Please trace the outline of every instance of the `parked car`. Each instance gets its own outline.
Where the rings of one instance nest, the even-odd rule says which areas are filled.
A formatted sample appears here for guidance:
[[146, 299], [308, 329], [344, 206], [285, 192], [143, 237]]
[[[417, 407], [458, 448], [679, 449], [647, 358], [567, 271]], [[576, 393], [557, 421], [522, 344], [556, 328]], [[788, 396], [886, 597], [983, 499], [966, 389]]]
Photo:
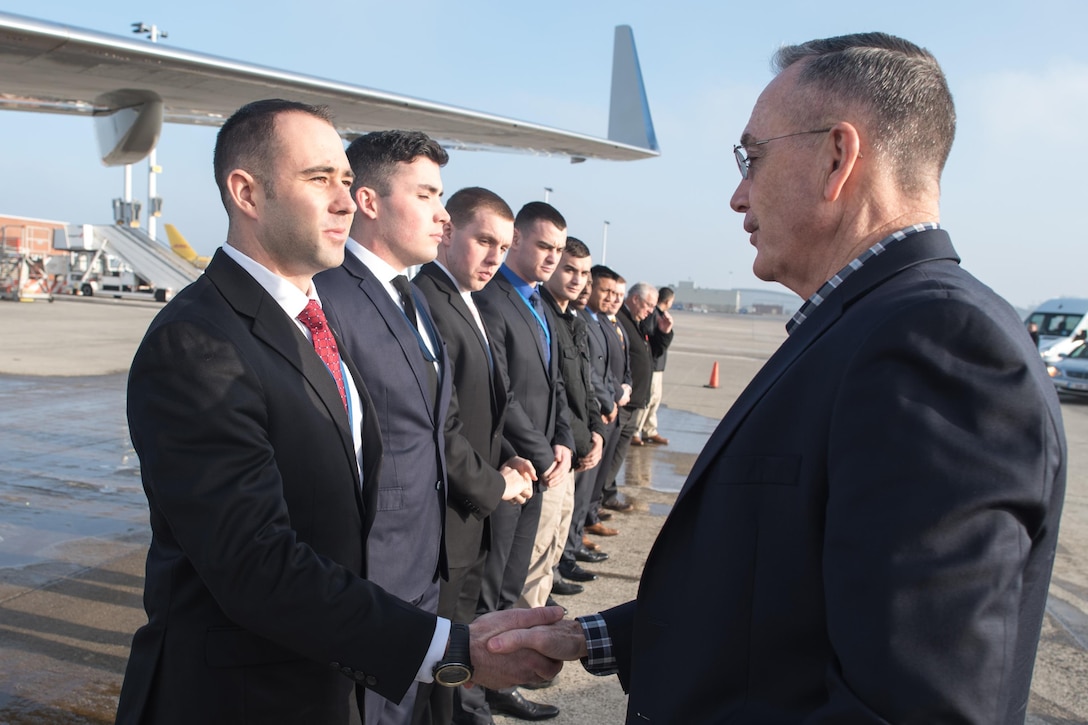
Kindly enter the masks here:
[[1058, 392], [1064, 394], [1088, 396], [1088, 344], [1081, 343], [1071, 351], [1048, 363], [1047, 370]]

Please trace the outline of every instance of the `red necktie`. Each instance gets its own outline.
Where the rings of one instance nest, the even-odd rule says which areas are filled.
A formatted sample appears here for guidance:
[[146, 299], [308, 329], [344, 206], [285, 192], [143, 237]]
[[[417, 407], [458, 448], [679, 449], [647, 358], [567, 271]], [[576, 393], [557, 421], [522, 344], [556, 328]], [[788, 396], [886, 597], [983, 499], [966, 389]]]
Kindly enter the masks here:
[[319, 303], [315, 299], [310, 299], [305, 309], [298, 315], [298, 319], [311, 331], [312, 341], [315, 350], [330, 372], [336, 383], [342, 400], [347, 409], [346, 391], [341, 371], [341, 363], [336, 342], [327, 324], [327, 320]]

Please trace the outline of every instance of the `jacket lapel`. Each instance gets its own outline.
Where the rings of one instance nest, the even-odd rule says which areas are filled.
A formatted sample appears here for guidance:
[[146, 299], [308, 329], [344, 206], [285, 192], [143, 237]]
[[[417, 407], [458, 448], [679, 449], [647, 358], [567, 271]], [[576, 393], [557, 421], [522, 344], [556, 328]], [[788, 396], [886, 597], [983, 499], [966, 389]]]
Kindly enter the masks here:
[[698, 457], [677, 499], [677, 504], [702, 476], [755, 406], [807, 348], [820, 338], [828, 328], [837, 323], [846, 310], [871, 290], [889, 278], [908, 268], [924, 262], [945, 259], [959, 261], [947, 233], [941, 229], [913, 234], [872, 259], [848, 278], [815, 309], [803, 323], [799, 325], [756, 375], [727, 412]]
[[[204, 272], [236, 312], [252, 320], [251, 330], [255, 336], [284, 358], [299, 371], [321, 401], [335, 424], [346, 453], [354, 463], [356, 457], [348, 417], [336, 383], [328, 369], [315, 352], [312, 345], [274, 299], [246, 272], [220, 249]], [[358, 466], [353, 464], [351, 468], [354, 472]]]
[[429, 416], [434, 420], [435, 408], [431, 401], [430, 386], [423, 365], [428, 364], [423, 358], [420, 348], [420, 341], [415, 332], [409, 328], [410, 323], [400, 307], [393, 301], [381, 282], [377, 279], [368, 267], [352, 253], [345, 253], [344, 268], [358, 280], [360, 290], [368, 297], [372, 304], [379, 312], [383, 322], [400, 347], [416, 380], [419, 392], [423, 399]]

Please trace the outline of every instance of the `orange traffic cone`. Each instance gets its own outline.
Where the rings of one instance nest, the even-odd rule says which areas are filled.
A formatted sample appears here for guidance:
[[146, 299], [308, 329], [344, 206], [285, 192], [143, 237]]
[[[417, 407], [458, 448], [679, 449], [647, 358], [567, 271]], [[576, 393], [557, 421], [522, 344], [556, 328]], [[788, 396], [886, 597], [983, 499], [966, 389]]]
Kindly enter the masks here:
[[715, 361], [712, 367], [709, 384], [703, 387], [715, 389], [719, 387], [719, 363]]

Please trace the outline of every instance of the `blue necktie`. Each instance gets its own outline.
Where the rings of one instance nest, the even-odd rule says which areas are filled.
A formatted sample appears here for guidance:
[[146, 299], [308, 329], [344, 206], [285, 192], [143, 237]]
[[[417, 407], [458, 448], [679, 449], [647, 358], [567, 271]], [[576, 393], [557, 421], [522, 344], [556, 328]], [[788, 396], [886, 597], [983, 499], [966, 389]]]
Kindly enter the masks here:
[[539, 292], [534, 290], [529, 297], [529, 301], [535, 312], [538, 319], [538, 339], [543, 352], [546, 364], [550, 367], [550, 362], [551, 354], [547, 329], [544, 326], [546, 323], [545, 313]]

